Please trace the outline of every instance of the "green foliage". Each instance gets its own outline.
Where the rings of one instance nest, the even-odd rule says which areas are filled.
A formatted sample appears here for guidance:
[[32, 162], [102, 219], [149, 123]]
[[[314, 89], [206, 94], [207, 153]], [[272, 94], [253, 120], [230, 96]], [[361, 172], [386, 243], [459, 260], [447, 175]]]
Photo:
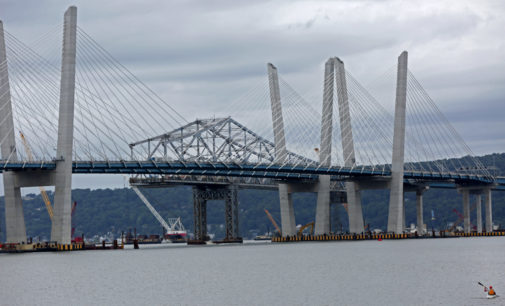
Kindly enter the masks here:
[[[161, 234], [162, 230], [161, 226], [133, 191], [127, 188], [121, 189], [100, 189], [96, 190], [84, 189], [75, 189], [72, 193], [73, 200], [78, 203], [72, 220], [76, 235], [83, 233], [88, 237], [112, 232], [117, 235], [124, 231], [135, 228], [139, 234]], [[239, 190], [240, 232], [247, 239], [274, 229], [264, 212], [264, 208], [268, 209], [280, 225], [280, 217], [278, 193], [274, 191], [256, 190]], [[190, 232], [193, 228], [193, 214], [192, 191], [190, 187], [182, 187], [142, 189], [146, 196], [164, 218], [181, 217], [183, 223]], [[447, 223], [456, 221], [459, 217], [451, 210], [455, 208], [462, 212], [462, 197], [454, 190], [431, 189], [424, 194], [424, 219], [429, 228], [445, 228]], [[50, 220], [40, 195], [28, 194], [23, 201], [25, 218], [28, 236], [50, 239]], [[371, 229], [377, 228], [386, 229], [387, 223], [389, 194], [388, 190], [366, 190], [362, 195], [365, 222], [370, 224]], [[293, 194], [293, 202], [297, 224], [305, 224], [314, 220], [317, 195], [309, 193]], [[222, 238], [224, 234], [224, 201], [209, 201], [207, 211], [210, 232], [216, 234], [216, 238]], [[493, 212], [494, 224], [505, 225], [505, 192], [493, 192]], [[346, 210], [340, 205], [332, 205], [331, 228], [336, 231], [347, 229], [348, 224]], [[484, 165], [496, 166], [497, 175], [505, 175], [505, 154], [493, 154], [480, 157]], [[415, 193], [406, 193], [406, 224], [416, 223]], [[0, 242], [5, 240], [5, 214], [3, 197], [0, 197]], [[435, 221], [431, 221], [431, 210], [435, 213]], [[475, 220], [475, 210], [471, 219]], [[49, 193], [51, 201], [53, 195]]]

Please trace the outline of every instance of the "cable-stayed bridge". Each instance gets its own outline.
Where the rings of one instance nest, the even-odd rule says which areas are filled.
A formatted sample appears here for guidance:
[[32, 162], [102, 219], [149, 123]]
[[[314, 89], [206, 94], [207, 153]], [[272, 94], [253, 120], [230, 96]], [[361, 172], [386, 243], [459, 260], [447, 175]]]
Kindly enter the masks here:
[[[430, 188], [456, 188], [462, 193], [465, 230], [470, 231], [470, 197], [474, 195], [477, 201], [478, 231], [482, 231], [481, 196], [485, 196], [486, 231], [492, 230], [491, 189], [505, 189], [505, 181], [495, 178], [476, 158], [407, 67], [408, 55], [404, 51], [398, 59], [398, 64], [381, 77], [381, 81], [393, 81], [391, 88], [381, 85], [377, 96], [395, 94], [388, 100], [395, 101], [394, 115], [385, 110], [376, 97], [348, 72], [339, 58], [330, 58], [325, 65], [322, 96], [300, 95], [280, 76], [275, 65], [267, 64], [268, 77], [227, 107], [224, 117], [188, 121], [120, 63], [77, 24], [77, 9], [71, 6], [65, 14], [63, 29], [63, 48], [61, 64], [53, 58], [56, 51], [45, 57], [0, 27], [0, 140], [2, 157], [0, 169], [3, 173], [6, 208], [7, 242], [25, 242], [26, 236], [20, 188], [35, 186], [55, 186], [54, 212], [51, 239], [63, 244], [70, 244], [71, 173], [132, 174], [131, 184], [142, 186], [164, 186], [172, 184], [194, 185], [195, 238], [202, 241], [206, 235], [206, 200], [226, 200], [227, 239], [239, 238], [237, 188], [277, 188], [279, 192], [283, 235], [294, 235], [296, 226], [291, 196], [295, 192], [317, 192], [316, 234], [329, 233], [330, 203], [344, 201], [348, 203], [350, 233], [364, 232], [361, 202], [361, 189], [390, 189], [388, 232], [401, 233], [404, 229], [404, 192], [416, 192], [418, 232], [424, 232], [422, 195]], [[22, 132], [29, 141], [31, 154], [26, 149], [18, 132]], [[34, 44], [51, 44], [51, 32]], [[314, 101], [322, 101], [321, 113], [313, 108]]]

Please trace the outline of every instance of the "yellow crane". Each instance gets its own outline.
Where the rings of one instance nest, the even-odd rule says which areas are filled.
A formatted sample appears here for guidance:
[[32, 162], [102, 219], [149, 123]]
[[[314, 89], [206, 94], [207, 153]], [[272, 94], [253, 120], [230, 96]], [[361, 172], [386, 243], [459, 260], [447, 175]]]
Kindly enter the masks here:
[[281, 230], [278, 225], [275, 221], [274, 219], [267, 209], [264, 209], [264, 210], [267, 215], [267, 216], [274, 226], [278, 232], [280, 236], [282, 234]]
[[[42, 197], [47, 209], [49, 216], [52, 222], [53, 216], [53, 211], [52, 206], [46, 191], [43, 187], [39, 187], [41, 194]], [[20, 131], [19, 133], [24, 145], [27, 156], [29, 160], [29, 161], [33, 161], [33, 156], [31, 150], [25, 137], [23, 133]]]
[[313, 221], [311, 222], [310, 222], [300, 227], [299, 231], [298, 232], [298, 236], [302, 236], [303, 235], [303, 231], [307, 228], [309, 227], [311, 228], [310, 231], [310, 235], [313, 235], [314, 233], [314, 221]]

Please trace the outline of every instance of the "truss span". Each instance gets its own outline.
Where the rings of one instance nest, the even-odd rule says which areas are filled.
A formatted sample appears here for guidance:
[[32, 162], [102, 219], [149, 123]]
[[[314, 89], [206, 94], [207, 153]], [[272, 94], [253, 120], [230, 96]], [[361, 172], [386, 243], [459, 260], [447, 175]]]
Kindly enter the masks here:
[[[132, 160], [172, 161], [207, 163], [266, 164], [272, 164], [275, 160], [275, 144], [255, 133], [230, 117], [224, 118], [202, 119], [196, 120], [172, 131], [161, 135], [136, 142], [130, 144]], [[286, 164], [293, 165], [317, 165], [316, 161], [288, 151]], [[143, 155], [142, 152], [147, 152], [147, 156]]]

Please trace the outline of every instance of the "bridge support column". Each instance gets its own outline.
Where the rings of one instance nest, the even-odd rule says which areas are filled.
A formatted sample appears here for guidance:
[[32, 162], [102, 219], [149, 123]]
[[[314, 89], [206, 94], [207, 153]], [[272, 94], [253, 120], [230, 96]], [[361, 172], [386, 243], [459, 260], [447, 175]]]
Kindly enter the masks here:
[[405, 132], [407, 81], [407, 75], [408, 55], [405, 50], [398, 59], [397, 83], [395, 108], [394, 131], [393, 145], [392, 168], [392, 172], [388, 221], [388, 232], [403, 233], [404, 215], [403, 197], [404, 195], [403, 185], [404, 175], [404, 154]]
[[207, 201], [205, 195], [205, 190], [197, 187], [193, 187], [193, 196], [194, 212], [193, 210], [194, 218], [194, 236], [193, 240], [199, 242], [203, 242], [207, 240], [207, 215], [206, 211], [207, 205]]
[[425, 234], [424, 222], [423, 215], [423, 195], [424, 189], [420, 189], [416, 190], [416, 200], [417, 220], [417, 230], [418, 234], [422, 235]]
[[[335, 77], [334, 73], [335, 67], [335, 58], [329, 58], [325, 65], [322, 118], [321, 127], [321, 140], [319, 154], [319, 161], [322, 166], [330, 167], [331, 163], [332, 135], [333, 124], [333, 103], [334, 83]], [[317, 193], [317, 201], [315, 221], [315, 235], [321, 235], [330, 232], [330, 175], [320, 175]]]
[[238, 190], [236, 186], [232, 185], [229, 185], [226, 191], [225, 208], [226, 232], [225, 241], [236, 241], [240, 239], [239, 234], [238, 206]]
[[[7, 61], [3, 25], [2, 21], [0, 21], [0, 128], [1, 156], [3, 160], [17, 161], [17, 153], [15, 145], [15, 141], [13, 120]], [[20, 188], [15, 186], [15, 178], [16, 174], [13, 172], [4, 172], [3, 175], [5, 210], [6, 238], [6, 242], [11, 243], [26, 243], [26, 230], [22, 202]]]
[[485, 190], [486, 199], [485, 200], [485, 207], [486, 225], [485, 223], [486, 228], [486, 232], [492, 232], [493, 230], [492, 205], [492, 191], [490, 188]]
[[9, 172], [4, 172], [3, 175], [4, 190], [5, 210], [6, 236], [6, 243], [27, 243], [26, 234], [26, 229], [20, 188], [14, 187], [15, 173]]
[[319, 175], [319, 182], [317, 192], [317, 201], [315, 223], [315, 234], [318, 235], [326, 234], [330, 232], [330, 175]]
[[289, 192], [289, 188], [288, 184], [280, 183], [279, 186], [280, 210], [281, 214], [281, 224], [282, 236], [292, 236], [296, 235], [296, 227], [295, 218], [292, 200], [291, 193]]
[[54, 204], [54, 213], [51, 234], [51, 240], [56, 241], [61, 244], [71, 244], [71, 196], [73, 143], [75, 80], [76, 46], [77, 9], [74, 5], [67, 9], [64, 18], [64, 30], [62, 62], [59, 114], [58, 130], [57, 153]]
[[199, 244], [208, 240], [207, 229], [207, 200], [224, 200], [225, 204], [225, 236], [223, 242], [242, 242], [242, 239], [239, 234], [238, 189], [236, 185], [229, 185], [225, 187], [218, 187], [210, 185], [208, 186], [193, 186], [193, 193], [194, 217], [194, 239], [189, 242]]
[[464, 232], [466, 233], [470, 233], [471, 231], [470, 210], [469, 195], [470, 197], [469, 190], [465, 189], [462, 191], [463, 201], [463, 207], [464, 227]]
[[478, 233], [482, 233], [482, 228], [483, 230], [482, 223], [482, 201], [481, 199], [482, 197], [480, 193], [476, 194], [476, 209], [477, 227], [477, 231]]
[[353, 182], [346, 182], [345, 184], [347, 195], [348, 206], [349, 224], [349, 232], [358, 234], [364, 232], [364, 223], [362, 211], [361, 194], [358, 183]]

